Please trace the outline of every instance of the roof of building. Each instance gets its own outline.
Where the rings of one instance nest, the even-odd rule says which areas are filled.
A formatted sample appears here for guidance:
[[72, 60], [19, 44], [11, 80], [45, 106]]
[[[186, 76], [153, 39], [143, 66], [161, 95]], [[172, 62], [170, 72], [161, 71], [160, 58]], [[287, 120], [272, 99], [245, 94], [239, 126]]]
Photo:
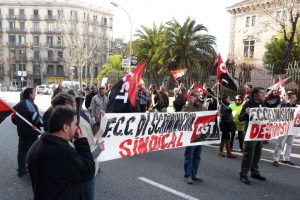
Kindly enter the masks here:
[[251, 5], [262, 2], [271, 1], [269, 0], [244, 0], [231, 6], [227, 7], [227, 10], [232, 10], [230, 9], [241, 7], [247, 5]]

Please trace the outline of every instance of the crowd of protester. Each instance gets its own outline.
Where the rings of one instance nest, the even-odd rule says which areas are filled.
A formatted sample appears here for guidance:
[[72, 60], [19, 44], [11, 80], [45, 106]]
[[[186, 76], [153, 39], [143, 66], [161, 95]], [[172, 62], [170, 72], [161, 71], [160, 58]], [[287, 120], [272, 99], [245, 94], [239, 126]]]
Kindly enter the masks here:
[[[34, 88], [26, 88], [22, 94], [21, 101], [13, 108], [38, 128], [44, 127], [45, 134], [38, 137], [39, 133], [18, 117], [14, 117], [13, 121], [16, 125], [19, 138], [18, 151], [18, 175], [22, 178], [28, 171], [31, 177], [33, 190], [35, 199], [89, 199], [95, 199], [95, 177], [100, 170], [96, 158], [105, 150], [103, 142], [97, 140], [95, 136], [99, 128], [100, 121], [106, 111], [113, 85], [107, 85], [99, 87], [92, 85], [85, 96], [85, 109], [76, 110], [76, 98], [80, 95], [73, 90], [66, 91], [60, 86], [55, 90], [51, 99], [51, 107], [41, 116], [37, 107], [34, 103], [36, 95]], [[254, 88], [250, 85], [245, 86], [244, 95], [238, 95], [233, 98], [225, 93], [220, 100], [211, 88], [205, 83], [201, 91], [195, 88], [196, 82], [188, 90], [182, 82], [173, 90], [174, 96], [173, 103], [169, 103], [169, 89], [164, 85], [159, 87], [153, 84], [147, 88], [143, 82], [137, 86], [136, 108], [134, 112], [168, 112], [173, 107], [174, 112], [193, 112], [211, 110], [218, 110], [220, 130], [222, 134], [218, 153], [220, 157], [225, 157], [224, 148], [226, 149], [226, 156], [232, 159], [236, 158], [233, 147], [236, 131], [238, 137], [239, 149], [243, 154], [240, 175], [240, 180], [246, 184], [250, 184], [247, 173], [251, 172], [251, 177], [263, 181], [267, 180], [259, 172], [259, 163], [262, 152], [263, 141], [243, 141], [248, 127], [250, 108], [261, 107], [295, 107], [297, 98], [295, 93], [289, 91], [284, 99], [278, 89], [267, 91], [259, 87]], [[185, 148], [184, 159], [184, 179], [186, 183], [191, 184], [195, 181], [204, 181], [197, 174], [201, 158], [202, 146], [191, 146]], [[277, 141], [274, 153], [274, 166], [278, 168], [281, 152], [284, 146], [284, 154], [282, 162], [293, 166], [290, 157], [294, 136], [281, 136]]]

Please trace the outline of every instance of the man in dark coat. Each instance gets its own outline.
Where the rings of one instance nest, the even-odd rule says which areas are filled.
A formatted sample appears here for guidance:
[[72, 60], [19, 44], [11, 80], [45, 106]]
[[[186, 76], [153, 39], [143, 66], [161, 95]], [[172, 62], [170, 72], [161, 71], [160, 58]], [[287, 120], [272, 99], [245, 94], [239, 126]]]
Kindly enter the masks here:
[[[87, 139], [83, 137], [81, 132], [77, 125], [77, 117], [76, 112], [73, 108], [65, 106], [58, 106], [52, 112], [48, 121], [49, 127], [49, 134], [43, 134], [39, 140], [34, 143], [27, 156], [28, 167], [31, 178], [33, 191], [35, 200], [79, 200], [84, 199], [83, 192], [83, 187], [85, 182], [90, 180], [94, 177], [95, 171], [95, 164]], [[69, 141], [75, 138], [77, 138], [74, 143], [75, 149], [69, 145]]]
[[[240, 180], [244, 183], [249, 185], [251, 184], [248, 178], [248, 172], [251, 171], [251, 177], [262, 181], [266, 181], [266, 178], [260, 175], [259, 169], [258, 165], [261, 157], [263, 142], [261, 141], [246, 141], [244, 145], [244, 150], [243, 157], [241, 165]], [[257, 87], [258, 88], [254, 88], [251, 92], [251, 96], [250, 100], [246, 102], [243, 106], [241, 113], [238, 118], [241, 121], [245, 121], [245, 132], [247, 132], [247, 130], [250, 118], [250, 108], [265, 107], [266, 107], [265, 102], [264, 104], [265, 98], [265, 91], [263, 88]]]
[[85, 105], [86, 109], [89, 109], [91, 102], [92, 98], [99, 93], [97, 93], [97, 89], [96, 85], [93, 85], [91, 88], [91, 92], [86, 96], [85, 101]]
[[[33, 143], [38, 139], [39, 132], [25, 122], [19, 117], [16, 117], [16, 121], [18, 136], [19, 136], [18, 153], [18, 176], [20, 177], [24, 176], [27, 172], [25, 159], [28, 151]], [[36, 93], [34, 88], [26, 88], [23, 92], [22, 100], [16, 105], [14, 107], [15, 110], [22, 116], [30, 122], [36, 127], [40, 129], [43, 125], [42, 119], [39, 113], [38, 107], [34, 104]]]

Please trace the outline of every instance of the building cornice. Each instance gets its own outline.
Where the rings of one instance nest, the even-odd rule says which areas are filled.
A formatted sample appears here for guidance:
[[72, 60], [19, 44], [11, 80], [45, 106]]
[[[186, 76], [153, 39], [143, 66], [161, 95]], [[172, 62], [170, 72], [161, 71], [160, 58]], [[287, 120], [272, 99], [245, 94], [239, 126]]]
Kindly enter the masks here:
[[0, 1], [0, 7], [6, 6], [17, 7], [15, 6], [30, 7], [45, 7], [52, 8], [57, 7], [62, 9], [67, 8], [80, 9], [109, 16], [113, 17], [113, 14], [111, 10], [101, 7], [94, 5], [88, 4], [83, 2], [75, 1], [70, 1], [66, 0], [62, 2], [54, 1], [56, 0], [50, 1], [37, 0], [35, 1], [31, 0], [25, 1], [15, 1], [17, 0], [11, 1], [7, 0], [4, 0]]

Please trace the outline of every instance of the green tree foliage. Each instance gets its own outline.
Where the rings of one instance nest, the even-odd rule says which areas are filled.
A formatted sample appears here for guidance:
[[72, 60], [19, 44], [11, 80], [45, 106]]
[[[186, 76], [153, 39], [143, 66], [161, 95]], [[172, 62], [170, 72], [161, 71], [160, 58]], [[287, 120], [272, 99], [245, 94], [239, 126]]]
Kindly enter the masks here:
[[[271, 42], [266, 45], [266, 51], [264, 55], [263, 61], [266, 66], [266, 68], [273, 72], [273, 73], [278, 74], [285, 73], [285, 68], [286, 70], [287, 66], [284, 66], [284, 62], [286, 53], [288, 46], [288, 44], [284, 39], [283, 33], [279, 33], [276, 38], [272, 39]], [[300, 26], [298, 23], [298, 27], [295, 36], [294, 40], [294, 44], [290, 55], [289, 60], [291, 62], [300, 60], [300, 48], [299, 44], [300, 40]]]
[[[138, 58], [140, 60], [146, 60], [148, 64], [147, 67], [148, 74], [154, 76], [151, 78], [158, 78], [161, 76], [170, 75], [169, 70], [173, 70], [183, 68], [188, 68], [187, 74], [188, 80], [192, 81], [192, 79], [197, 80], [207, 79], [209, 74], [209, 69], [215, 59], [216, 53], [214, 48], [215, 42], [215, 37], [208, 35], [206, 27], [201, 24], [197, 24], [195, 20], [188, 18], [182, 25], [174, 19], [164, 25], [157, 27], [154, 23], [153, 28], [142, 26], [142, 29], [138, 31], [137, 35], [138, 39], [134, 43], [134, 53]], [[163, 68], [164, 72], [158, 75], [158, 71], [162, 71]]]
[[109, 73], [113, 73], [122, 74], [125, 70], [125, 68], [122, 68], [122, 62], [123, 56], [118, 54], [114, 55], [109, 56], [107, 63], [104, 64], [100, 73], [98, 74], [97, 79], [98, 80], [100, 80]]

